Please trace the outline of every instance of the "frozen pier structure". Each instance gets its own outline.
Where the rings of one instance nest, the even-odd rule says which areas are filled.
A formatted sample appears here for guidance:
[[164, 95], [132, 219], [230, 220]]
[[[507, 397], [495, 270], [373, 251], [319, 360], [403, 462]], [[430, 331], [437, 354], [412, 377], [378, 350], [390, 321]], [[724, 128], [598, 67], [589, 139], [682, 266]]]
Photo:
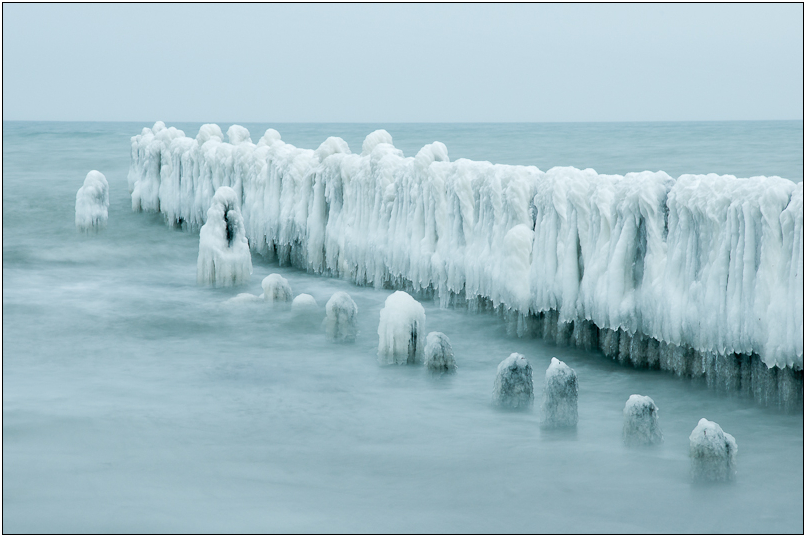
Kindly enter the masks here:
[[237, 194], [250, 247], [257, 253], [313, 272], [349, 277], [357, 283], [429, 292], [437, 295], [443, 305], [462, 304], [500, 311], [519, 335], [538, 335], [563, 344], [601, 349], [608, 357], [637, 366], [665, 369], [682, 376], [701, 378], [716, 389], [750, 394], [762, 403], [792, 409], [803, 405], [803, 186], [778, 177], [741, 178], [713, 175], [683, 175], [676, 179], [660, 171], [603, 176], [590, 169], [553, 168], [545, 172], [531, 166], [509, 166], [460, 159], [450, 162], [446, 147], [438, 142], [426, 145], [414, 157], [405, 157], [385, 130], [368, 134], [360, 153], [352, 153], [343, 139], [330, 137], [314, 150], [289, 145], [271, 128], [255, 144], [243, 127], [232, 126], [226, 138], [219, 127], [205, 124], [194, 139], [160, 122], [133, 137], [129, 180], [133, 209], [160, 211], [171, 225], [202, 226], [216, 188], [229, 185]]

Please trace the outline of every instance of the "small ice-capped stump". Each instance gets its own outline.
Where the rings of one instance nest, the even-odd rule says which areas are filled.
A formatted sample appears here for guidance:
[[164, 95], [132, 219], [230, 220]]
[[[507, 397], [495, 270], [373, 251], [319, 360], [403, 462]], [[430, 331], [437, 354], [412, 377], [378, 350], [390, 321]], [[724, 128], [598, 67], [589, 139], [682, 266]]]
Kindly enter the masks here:
[[315, 313], [319, 307], [313, 296], [303, 293], [294, 298], [291, 305], [291, 309], [292, 313], [301, 314], [306, 314]]
[[624, 419], [623, 430], [623, 439], [626, 445], [650, 445], [662, 442], [663, 437], [658, 418], [658, 408], [650, 397], [634, 394], [627, 401], [623, 410]]
[[261, 295], [263, 299], [271, 304], [278, 303], [287, 303], [292, 301], [293, 296], [292, 291], [287, 279], [276, 273], [269, 275], [262, 280], [262, 286], [264, 293]]
[[424, 349], [425, 312], [423, 306], [406, 292], [397, 291], [386, 299], [384, 307], [380, 312], [378, 357], [380, 364], [409, 364], [421, 362]]
[[724, 432], [718, 424], [702, 418], [689, 437], [690, 443], [691, 477], [695, 481], [729, 481], [734, 478], [736, 471], [736, 455], [739, 449], [733, 436]]
[[450, 372], [455, 371], [457, 367], [454, 357], [454, 353], [449, 339], [444, 333], [438, 332], [431, 332], [427, 335], [424, 353], [424, 362], [427, 369], [434, 372]]
[[565, 363], [553, 357], [549, 366], [546, 371], [545, 382], [541, 407], [542, 416], [541, 423], [543, 427], [571, 427], [576, 426], [578, 419], [578, 384], [576, 372]]
[[263, 302], [258, 296], [248, 293], [241, 293], [236, 296], [229, 299], [224, 302], [224, 305], [229, 306], [239, 306], [249, 304], [255, 304]]
[[534, 399], [533, 374], [531, 366], [524, 356], [518, 353], [513, 353], [498, 365], [496, 378], [494, 383], [493, 398], [493, 405], [510, 408], [524, 408], [532, 406]]
[[303, 293], [294, 298], [291, 304], [291, 312], [290, 321], [300, 327], [311, 328], [315, 328], [321, 320], [321, 316], [318, 305], [313, 296]]
[[86, 175], [83, 185], [77, 192], [75, 210], [75, 226], [82, 231], [98, 230], [105, 227], [108, 221], [109, 191], [108, 183], [104, 175], [96, 170], [92, 170]]
[[358, 310], [357, 306], [348, 293], [340, 291], [333, 294], [326, 304], [326, 313], [325, 326], [327, 337], [331, 340], [337, 342], [351, 342], [355, 341], [357, 333], [357, 316]]
[[234, 190], [226, 186], [217, 188], [207, 215], [207, 220], [200, 230], [199, 251], [197, 266], [197, 283], [201, 285], [211, 285], [219, 287], [233, 286], [249, 282], [252, 271], [251, 255], [245, 232], [243, 219], [238, 207], [238, 200]]

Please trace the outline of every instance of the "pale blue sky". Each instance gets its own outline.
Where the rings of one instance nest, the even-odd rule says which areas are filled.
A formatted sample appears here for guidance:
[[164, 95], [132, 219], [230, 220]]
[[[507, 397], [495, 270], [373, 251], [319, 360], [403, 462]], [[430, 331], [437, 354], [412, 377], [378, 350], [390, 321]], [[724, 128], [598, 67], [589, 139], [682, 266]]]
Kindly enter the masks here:
[[3, 107], [5, 120], [87, 120], [269, 122], [647, 121], [664, 120], [803, 119], [803, 8], [802, 4], [502, 5], [324, 5], [4, 4], [3, 9]]

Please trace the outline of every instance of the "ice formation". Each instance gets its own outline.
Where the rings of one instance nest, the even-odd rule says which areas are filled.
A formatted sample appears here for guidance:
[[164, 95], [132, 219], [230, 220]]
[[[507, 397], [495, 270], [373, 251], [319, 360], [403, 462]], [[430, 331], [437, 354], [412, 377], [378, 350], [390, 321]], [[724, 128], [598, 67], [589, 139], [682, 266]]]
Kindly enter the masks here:
[[262, 280], [262, 287], [264, 292], [261, 296], [263, 299], [271, 304], [278, 303], [287, 303], [292, 301], [293, 296], [292, 291], [287, 279], [279, 274], [274, 273], [269, 275]]
[[624, 442], [628, 445], [649, 445], [662, 442], [663, 437], [658, 420], [658, 409], [651, 397], [633, 394], [626, 403], [623, 412], [624, 417], [623, 434]]
[[318, 308], [318, 305], [314, 297], [308, 294], [303, 293], [294, 298], [291, 305], [291, 311], [297, 313], [304, 314], [317, 312]]
[[83, 185], [77, 192], [75, 210], [75, 226], [82, 231], [88, 231], [105, 227], [108, 221], [109, 191], [108, 183], [104, 175], [100, 171], [92, 170], [86, 175]]
[[239, 294], [225, 301], [224, 304], [227, 306], [238, 306], [248, 304], [255, 304], [263, 301], [258, 296], [248, 293], [239, 293]]
[[684, 175], [675, 179], [660, 171], [607, 176], [588, 169], [556, 167], [544, 172], [532, 166], [509, 166], [460, 159], [450, 162], [446, 147], [438, 142], [426, 145], [414, 157], [405, 157], [385, 130], [369, 134], [357, 155], [339, 138], [328, 138], [315, 151], [289, 145], [271, 128], [254, 144], [245, 129], [230, 127], [226, 138], [216, 125], [204, 125], [194, 140], [160, 122], [133, 137], [129, 181], [134, 209], [161, 211], [171, 225], [202, 226], [215, 188], [229, 185], [239, 198], [251, 247], [260, 254], [314, 272], [349, 278], [358, 283], [411, 289], [436, 294], [442, 303], [494, 308], [508, 317], [518, 335], [536, 334], [560, 343], [602, 349], [608, 356], [643, 367], [659, 367], [686, 376], [704, 376], [714, 388], [746, 391], [765, 403], [791, 405], [803, 399], [803, 186], [778, 177], [741, 178], [713, 175]]
[[251, 255], [245, 234], [242, 216], [238, 209], [239, 201], [234, 191], [225, 185], [217, 189], [207, 212], [207, 220], [200, 230], [199, 253], [197, 264], [197, 281], [200, 285], [231, 286], [248, 282], [252, 273]]
[[436, 372], [448, 372], [453, 371], [457, 368], [449, 338], [444, 334], [440, 332], [430, 332], [426, 338], [426, 343], [424, 351], [424, 363], [427, 369]]
[[386, 299], [384, 308], [380, 311], [378, 356], [379, 362], [383, 364], [409, 364], [421, 362], [424, 349], [425, 311], [421, 304], [404, 291], [396, 291]]
[[563, 362], [552, 356], [551, 362], [546, 371], [545, 382], [541, 407], [541, 424], [545, 427], [571, 427], [576, 426], [578, 419], [578, 384], [576, 372]]
[[357, 334], [357, 316], [358, 310], [357, 306], [348, 293], [340, 291], [333, 294], [326, 304], [326, 317], [325, 322], [326, 334], [332, 341], [343, 342], [351, 342], [355, 341]]
[[736, 455], [739, 449], [733, 436], [724, 432], [718, 424], [702, 418], [689, 437], [690, 443], [691, 477], [696, 481], [729, 481], [734, 478], [736, 471]]
[[533, 406], [534, 395], [532, 367], [522, 354], [513, 353], [498, 365], [494, 386], [492, 399], [494, 405], [501, 407], [520, 409]]

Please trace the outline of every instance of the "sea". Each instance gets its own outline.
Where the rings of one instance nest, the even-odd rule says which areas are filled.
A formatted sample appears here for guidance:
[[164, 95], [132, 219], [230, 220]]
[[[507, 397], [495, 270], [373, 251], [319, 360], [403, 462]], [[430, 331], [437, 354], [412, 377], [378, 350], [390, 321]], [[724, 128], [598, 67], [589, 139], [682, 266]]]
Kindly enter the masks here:
[[[428, 331], [443, 331], [451, 340], [458, 368], [455, 374], [432, 376], [421, 366], [380, 366], [377, 360], [379, 312], [390, 292], [273, 264], [254, 253], [252, 282], [240, 288], [214, 289], [195, 285], [199, 232], [168, 228], [160, 214], [132, 212], [127, 183], [131, 137], [154, 123], [3, 122], [3, 532], [13, 533], [804, 533], [804, 414], [786, 414], [669, 374], [622, 366], [600, 354], [507, 335], [505, 321], [490, 313], [474, 313], [422, 298]], [[257, 141], [267, 127], [276, 128], [287, 143], [314, 149], [329, 136], [342, 136], [356, 153], [368, 132], [384, 127], [407, 157], [434, 140], [445, 142], [450, 157], [514, 164], [591, 168], [608, 175], [660, 169], [675, 177], [687, 173], [778, 176], [803, 181], [803, 121], [734, 122], [495, 124], [243, 124]], [[287, 277], [294, 294], [312, 294], [321, 313], [333, 292], [346, 290], [358, 305], [359, 334], [354, 345], [329, 342], [317, 318], [303, 322], [286, 308], [260, 304], [231, 307], [224, 302], [242, 291], [260, 295], [260, 281], [271, 272]], [[689, 474], [689, 435], [702, 417], [717, 422], [738, 444], [736, 481], [711, 485], [693, 484]], [[556, 356], [578, 372], [579, 422], [575, 430], [542, 430], [539, 423], [544, 371]], [[494, 408], [491, 399], [497, 365], [513, 352], [524, 354], [534, 369], [535, 405], [531, 411], [509, 412]], [[74, 225], [75, 196], [87, 173], [96, 168], [107, 177], [110, 189], [109, 227], [97, 234], [79, 234]], [[657, 403], [664, 443], [646, 448], [627, 448], [622, 440], [623, 408], [631, 394], [649, 395]], [[194, 137], [202, 123], [167, 123]]]

